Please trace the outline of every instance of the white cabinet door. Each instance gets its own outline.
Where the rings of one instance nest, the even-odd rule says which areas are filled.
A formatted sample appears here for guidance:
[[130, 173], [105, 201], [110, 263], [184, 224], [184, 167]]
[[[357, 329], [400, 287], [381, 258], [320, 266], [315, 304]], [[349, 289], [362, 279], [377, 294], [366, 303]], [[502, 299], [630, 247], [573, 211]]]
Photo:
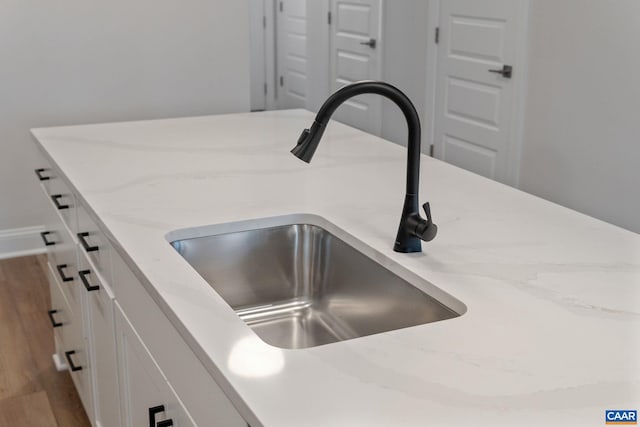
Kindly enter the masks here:
[[128, 320], [142, 339], [147, 350], [161, 369], [162, 374], [173, 390], [180, 398], [189, 414], [196, 424], [205, 427], [246, 427], [247, 424], [228, 398], [171, 323], [149, 295], [131, 270], [120, 256], [114, 252], [112, 258], [113, 264], [114, 290], [118, 306], [125, 312]]
[[176, 427], [195, 426], [153, 359], [116, 302], [115, 314], [120, 388], [120, 393], [122, 397], [122, 425], [128, 427], [154, 426], [159, 427], [175, 426]]
[[95, 427], [120, 427], [120, 405], [117, 375], [117, 367], [113, 294], [106, 282], [102, 281], [99, 276], [83, 254], [79, 254], [78, 258], [80, 267], [79, 276], [83, 284], [83, 290], [87, 295], [88, 336], [91, 345], [93, 360], [94, 395]]
[[63, 341], [65, 344], [64, 353], [71, 376], [89, 419], [93, 419], [94, 415], [93, 408], [93, 399], [92, 366], [89, 342], [84, 335], [82, 331], [84, 325], [78, 318], [74, 318], [74, 321], [70, 325], [63, 327]]

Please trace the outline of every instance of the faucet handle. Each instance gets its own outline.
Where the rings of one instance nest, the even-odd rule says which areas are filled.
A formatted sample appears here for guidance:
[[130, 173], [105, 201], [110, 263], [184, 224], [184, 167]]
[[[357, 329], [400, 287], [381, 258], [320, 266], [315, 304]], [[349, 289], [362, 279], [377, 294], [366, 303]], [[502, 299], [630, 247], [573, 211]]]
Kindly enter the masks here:
[[425, 241], [429, 241], [436, 237], [438, 227], [433, 223], [430, 208], [429, 202], [423, 203], [423, 208], [425, 213], [426, 219], [426, 223], [420, 234], [420, 238]]
[[427, 202], [423, 204], [423, 209], [425, 213], [426, 218], [429, 224], [432, 224], [432, 219], [430, 207], [430, 203], [428, 202]]

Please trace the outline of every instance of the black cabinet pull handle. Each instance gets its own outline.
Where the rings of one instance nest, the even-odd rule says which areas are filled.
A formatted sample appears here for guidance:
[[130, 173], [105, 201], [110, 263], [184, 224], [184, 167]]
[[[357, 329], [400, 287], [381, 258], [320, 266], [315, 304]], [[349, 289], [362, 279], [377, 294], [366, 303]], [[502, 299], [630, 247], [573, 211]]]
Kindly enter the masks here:
[[57, 310], [48, 310], [48, 312], [47, 312], [53, 328], [63, 326], [63, 323], [59, 322], [58, 322], [54, 319], [53, 315], [59, 311]]
[[172, 419], [168, 419], [168, 420], [161, 421], [156, 424], [156, 427], [169, 427], [173, 426], [173, 422]]
[[73, 355], [77, 352], [74, 350], [70, 351], [65, 352], [65, 356], [69, 365], [71, 371], [74, 372], [78, 371], [83, 369], [82, 366], [76, 366], [71, 358], [71, 355]]
[[161, 413], [165, 411], [165, 409], [164, 405], [157, 405], [159, 406], [155, 406], [148, 409], [149, 419], [149, 427], [157, 427], [155, 418], [158, 413]]
[[47, 240], [47, 236], [53, 233], [50, 231], [43, 231], [45, 232], [41, 232], [40, 235], [46, 247], [47, 246], [51, 246], [56, 244], [56, 242], [54, 242]]
[[64, 269], [68, 267], [68, 265], [66, 264], [61, 264], [56, 266], [59, 275], [62, 282], [69, 282], [74, 280], [75, 279], [71, 276], [66, 276]]
[[78, 272], [78, 273], [83, 284], [87, 291], [92, 291], [99, 290], [100, 287], [97, 285], [91, 285], [86, 277], [87, 275], [91, 274], [91, 270], [83, 270]]
[[50, 178], [52, 177], [42, 175], [43, 171], [44, 172], [48, 170], [44, 168], [37, 168], [39, 169], [35, 169], [35, 172], [39, 180], [40, 181], [44, 181], [52, 179]]
[[89, 232], [82, 232], [77, 234], [77, 236], [82, 246], [86, 252], [91, 252], [99, 250], [99, 246], [92, 246], [86, 241], [86, 237], [90, 236]]
[[71, 207], [67, 204], [61, 204], [58, 200], [65, 196], [61, 194], [55, 194], [57, 195], [52, 195], [51, 198], [54, 204], [58, 210], [68, 209]]

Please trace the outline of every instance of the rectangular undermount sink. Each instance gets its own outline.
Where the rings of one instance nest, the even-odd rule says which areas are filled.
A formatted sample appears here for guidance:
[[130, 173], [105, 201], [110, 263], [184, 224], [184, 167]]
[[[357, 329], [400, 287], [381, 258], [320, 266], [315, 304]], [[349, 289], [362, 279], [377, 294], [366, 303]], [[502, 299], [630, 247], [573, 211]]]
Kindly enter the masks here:
[[308, 224], [290, 224], [172, 241], [172, 245], [233, 309], [236, 313], [262, 340], [276, 347], [292, 349], [310, 347], [457, 317], [461, 314], [443, 304], [319, 226]]

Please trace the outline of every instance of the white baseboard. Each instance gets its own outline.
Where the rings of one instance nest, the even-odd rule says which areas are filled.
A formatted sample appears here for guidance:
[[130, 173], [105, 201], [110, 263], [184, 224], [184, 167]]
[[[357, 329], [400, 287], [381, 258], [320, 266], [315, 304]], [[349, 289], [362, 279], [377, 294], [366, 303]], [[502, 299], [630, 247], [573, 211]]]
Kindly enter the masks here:
[[0, 259], [10, 258], [38, 254], [46, 252], [39, 233], [45, 230], [43, 226], [30, 227], [2, 230], [0, 230]]

